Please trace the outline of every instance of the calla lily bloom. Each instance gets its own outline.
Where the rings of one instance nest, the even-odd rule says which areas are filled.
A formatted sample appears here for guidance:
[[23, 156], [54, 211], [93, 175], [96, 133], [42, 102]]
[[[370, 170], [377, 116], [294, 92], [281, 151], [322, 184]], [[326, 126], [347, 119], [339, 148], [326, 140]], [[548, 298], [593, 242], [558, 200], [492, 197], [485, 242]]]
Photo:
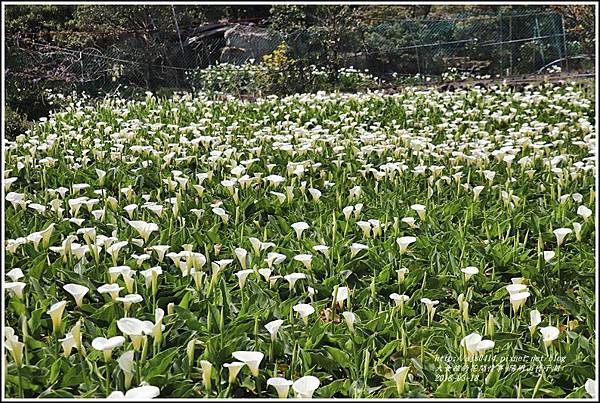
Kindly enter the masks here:
[[116, 348], [124, 344], [125, 340], [124, 336], [115, 336], [108, 339], [103, 337], [98, 337], [92, 340], [92, 347], [96, 350], [103, 352], [105, 361], [109, 362], [112, 356], [112, 351]]
[[361, 250], [366, 250], [369, 248], [366, 245], [358, 243], [353, 243], [350, 248], [351, 250], [351, 257], [355, 257]]
[[247, 261], [248, 253], [246, 249], [237, 247], [235, 250], [235, 254], [238, 259], [243, 270], [247, 269], [247, 265], [248, 263]]
[[479, 269], [476, 267], [471, 266], [467, 267], [460, 270], [464, 273], [465, 279], [465, 281], [468, 281], [472, 276], [477, 274], [479, 273]]
[[354, 209], [354, 206], [348, 206], [344, 208], [343, 208], [342, 212], [343, 212], [345, 219], [347, 222], [349, 220], [352, 213]]
[[53, 332], [57, 332], [62, 322], [62, 316], [67, 303], [66, 301], [61, 301], [52, 305], [47, 312], [51, 317], [53, 326]]
[[304, 231], [309, 228], [309, 225], [305, 222], [296, 222], [298, 223], [293, 223], [291, 226], [294, 230], [296, 233], [298, 239], [302, 239], [301, 238], [303, 231]]
[[406, 274], [410, 273], [409, 272], [409, 269], [405, 267], [403, 267], [401, 268], [396, 270], [398, 277], [398, 282], [400, 283], [404, 282]]
[[299, 314], [300, 316], [304, 321], [305, 325], [308, 325], [308, 316], [316, 311], [315, 310], [310, 304], [298, 304], [294, 306], [293, 305], [293, 310]]
[[156, 251], [159, 262], [163, 262], [165, 254], [168, 250], [171, 247], [168, 245], [155, 245], [148, 248], [151, 250]]
[[64, 357], [69, 357], [71, 353], [72, 349], [76, 347], [76, 343], [74, 338], [72, 334], [71, 333], [67, 333], [63, 339], [59, 339], [58, 341], [60, 341], [63, 348], [63, 353]]
[[421, 221], [424, 221], [426, 216], [426, 206], [419, 204], [413, 204], [412, 206], [411, 204], [411, 209], [417, 212]]
[[145, 284], [146, 288], [152, 287], [153, 292], [157, 289], [158, 276], [162, 274], [162, 268], [159, 266], [155, 266], [145, 270], [139, 272], [144, 276], [145, 280]]
[[114, 265], [116, 266], [117, 264], [119, 253], [122, 248], [128, 245], [128, 241], [119, 241], [121, 242], [116, 242], [111, 245], [107, 248], [106, 247], [106, 252], [111, 256], [113, 264]]
[[282, 320], [275, 320], [268, 323], [264, 326], [271, 336], [271, 340], [274, 341], [277, 339], [277, 336], [279, 328], [280, 328], [284, 321]]
[[397, 391], [400, 396], [404, 391], [405, 387], [406, 378], [410, 369], [410, 367], [405, 367], [405, 366], [397, 369], [392, 377], [392, 378], [396, 383]]
[[581, 241], [581, 234], [582, 226], [580, 223], [576, 222], [575, 221], [572, 225], [573, 227], [574, 233], [575, 231], [576, 240]]
[[566, 236], [572, 232], [573, 231], [569, 228], [559, 228], [553, 231], [557, 239], [557, 243], [559, 247], [563, 242]]
[[480, 355], [484, 355], [486, 351], [491, 349], [495, 347], [495, 342], [491, 340], [483, 340], [478, 343], [477, 347], [477, 351]]
[[129, 350], [121, 355], [117, 360], [119, 368], [123, 371], [125, 384], [125, 388], [127, 389], [131, 386], [131, 382], [133, 378], [135, 370], [134, 354], [134, 350]]
[[72, 335], [75, 346], [82, 354], [83, 355], [85, 355], [85, 349], [82, 343], [81, 322], [81, 320], [78, 320], [69, 333]]
[[210, 390], [211, 388], [211, 384], [212, 370], [213, 366], [212, 363], [206, 360], [201, 360], [200, 363], [202, 370], [202, 374], [203, 384], [206, 390]]
[[319, 190], [314, 188], [309, 188], [308, 190], [311, 195], [314, 202], [318, 202], [322, 194], [323, 193]]
[[548, 262], [554, 258], [556, 254], [554, 251], [543, 251], [543, 257], [546, 262]]
[[403, 217], [401, 221], [405, 223], [411, 228], [416, 228], [416, 223], [415, 225], [416, 220], [412, 217]]
[[343, 307], [344, 301], [348, 300], [349, 294], [349, 288], [347, 287], [337, 287], [337, 293], [335, 289], [332, 293], [332, 296], [334, 296], [336, 300], [335, 302], [341, 307]]
[[406, 253], [407, 249], [408, 251], [408, 246], [416, 241], [416, 238], [411, 236], [404, 236], [406, 237], [401, 237], [396, 239], [396, 241], [400, 249], [400, 254]]
[[473, 187], [474, 200], [478, 200], [481, 192], [485, 187], [480, 185], [478, 186]]
[[18, 336], [14, 334], [14, 329], [10, 327], [6, 327], [4, 331], [5, 331], [5, 347], [11, 354], [15, 362], [16, 366], [20, 368], [22, 364], [24, 343], [18, 341]]
[[509, 294], [510, 295], [516, 294], [522, 292], [527, 291], [528, 289], [527, 285], [519, 283], [515, 283], [508, 285], [505, 287]]
[[6, 273], [6, 276], [10, 278], [13, 282], [17, 282], [17, 281], [25, 276], [23, 272], [20, 268], [15, 268]]
[[[201, 269], [206, 263], [206, 257], [202, 253], [187, 251], [180, 252], [180, 256], [185, 256], [186, 260], [187, 268], [190, 269]], [[183, 269], [182, 267], [182, 271], [184, 271]]]
[[587, 379], [584, 386], [585, 389], [592, 399], [596, 400], [598, 396], [597, 393], [597, 380]]
[[214, 214], [221, 218], [221, 221], [223, 221], [223, 224], [227, 224], [228, 221], [229, 223], [229, 215], [223, 208], [219, 207], [214, 207], [212, 210]]
[[124, 311], [127, 316], [127, 314], [132, 304], [137, 303], [139, 303], [143, 301], [143, 297], [141, 295], [137, 294], [128, 294], [127, 296], [121, 297], [116, 298], [116, 301], [122, 302], [124, 305]]
[[243, 362], [236, 361], [234, 362], [229, 363], [225, 363], [224, 362], [223, 367], [228, 368], [229, 372], [228, 382], [231, 384], [235, 383], [237, 376], [240, 371], [246, 364]]
[[249, 237], [249, 240], [256, 255], [259, 255], [261, 251], [263, 243], [262, 241], [261, 241], [257, 238], [253, 237]]
[[139, 234], [143, 238], [144, 242], [147, 242], [152, 232], [158, 231], [159, 229], [158, 225], [154, 223], [150, 223], [143, 221], [129, 221], [129, 225], [135, 229]]
[[23, 293], [24, 289], [27, 285], [26, 283], [22, 282], [7, 282], [5, 283], [4, 284], [4, 288], [15, 296], [19, 299], [23, 299]]
[[125, 205], [124, 209], [127, 213], [130, 219], [134, 218], [133, 217], [133, 214], [135, 210], [139, 206], [136, 204], [130, 204], [126, 206]]
[[150, 385], [144, 385], [129, 390], [124, 394], [119, 391], [115, 391], [110, 394], [106, 399], [117, 399], [138, 400], [136, 401], [152, 399], [160, 395], [160, 390], [158, 387]]
[[400, 307], [401, 311], [401, 313], [403, 313], [404, 303], [408, 301], [410, 298], [409, 296], [405, 295], [404, 294], [400, 295], [396, 293], [392, 293], [389, 297], [393, 302], [394, 300], [395, 305]]
[[542, 321], [540, 312], [538, 310], [534, 309], [534, 310], [530, 311], [530, 324], [528, 328], [529, 328], [531, 334], [533, 335], [536, 329], [537, 325], [539, 325]]
[[80, 307], [82, 306], [82, 302], [85, 295], [89, 292], [89, 288], [86, 287], [81, 285], [75, 284], [66, 284], [63, 288], [74, 297], [77, 306]]
[[315, 245], [314, 247], [313, 245], [313, 250], [323, 253], [327, 258], [329, 255], [329, 247], [325, 245]]
[[490, 340], [483, 340], [479, 334], [475, 333], [471, 333], [463, 338], [459, 344], [465, 349], [467, 356], [468, 360], [472, 359], [477, 353], [483, 355], [485, 351], [494, 347], [495, 343]]
[[586, 221], [592, 216], [593, 212], [592, 210], [583, 205], [580, 205], [577, 210], [577, 214], [583, 218]]
[[268, 282], [272, 272], [272, 270], [267, 268], [263, 268], [258, 270], [259, 275], [263, 276], [264, 280]]
[[433, 318], [436, 310], [435, 305], [439, 304], [439, 300], [431, 300], [428, 298], [421, 298], [421, 302], [426, 306], [428, 314], [428, 322], [434, 321], [433, 320]]
[[354, 332], [354, 324], [356, 320], [356, 315], [352, 312], [346, 311], [342, 313], [342, 315], [348, 328], [350, 332]]
[[304, 273], [292, 273], [283, 277], [289, 283], [289, 287], [290, 291], [292, 291], [297, 280], [304, 279], [307, 277]]
[[113, 301], [116, 301], [118, 297], [119, 293], [125, 287], [120, 287], [118, 284], [114, 283], [112, 284], [105, 284], [101, 286], [97, 289], [99, 293], [108, 293]]
[[542, 335], [545, 347], [549, 347], [552, 343], [553, 341], [557, 339], [560, 333], [559, 329], [553, 326], [548, 326], [544, 327], [539, 329], [539, 330]]
[[365, 238], [369, 238], [370, 237], [371, 227], [371, 223], [364, 221], [358, 221], [356, 224], [360, 227], [363, 232], [363, 235]]
[[153, 327], [151, 323], [149, 324], [135, 318], [122, 318], [117, 321], [117, 326], [122, 333], [130, 337], [135, 351], [140, 351], [141, 345], [143, 340], [147, 334], [152, 334], [153, 330]]
[[273, 265], [276, 265], [282, 262], [286, 259], [286, 256], [282, 254], [274, 252], [269, 252], [265, 261], [270, 269], [272, 269]]
[[165, 327], [162, 323], [165, 314], [163, 308], [155, 308], [155, 322], [153, 323], [149, 322], [147, 325], [148, 329], [151, 329], [151, 333], [156, 343], [160, 345], [162, 337], [162, 332]]
[[311, 270], [312, 263], [312, 255], [308, 254], [301, 254], [294, 256], [294, 260], [301, 262], [306, 268], [307, 270]]
[[272, 289], [274, 287], [278, 280], [282, 278], [282, 276], [278, 275], [271, 275], [269, 278], [269, 287]]
[[313, 376], [305, 376], [293, 382], [292, 386], [297, 398], [312, 398], [313, 395], [316, 389], [320, 386], [320, 382], [318, 378]]
[[518, 292], [510, 295], [510, 300], [513, 310], [516, 314], [525, 303], [527, 298], [531, 295], [528, 291], [524, 291], [522, 292]]
[[237, 351], [232, 354], [235, 359], [245, 363], [250, 369], [251, 373], [255, 377], [259, 375], [259, 366], [264, 356], [263, 352], [245, 351]]
[[254, 272], [254, 270], [250, 269], [245, 269], [247, 270], [242, 270], [235, 273], [235, 274], [238, 278], [239, 282], [239, 285], [240, 289], [243, 289], [248, 275]]
[[269, 378], [267, 381], [267, 386], [273, 386], [276, 390], [279, 399], [284, 399], [288, 397], [289, 389], [293, 382], [284, 378], [278, 377], [273, 378]]

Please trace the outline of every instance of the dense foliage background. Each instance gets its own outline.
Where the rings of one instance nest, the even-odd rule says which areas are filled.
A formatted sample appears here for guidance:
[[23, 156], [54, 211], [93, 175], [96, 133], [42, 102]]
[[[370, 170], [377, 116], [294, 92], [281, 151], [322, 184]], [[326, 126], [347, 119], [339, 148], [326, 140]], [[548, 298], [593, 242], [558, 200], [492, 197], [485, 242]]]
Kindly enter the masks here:
[[[412, 74], [425, 71], [438, 75], [446, 69], [444, 59], [493, 60], [493, 64], [482, 65], [494, 74], [509, 66], [511, 71], [530, 73], [554, 57], [557, 45], [551, 40], [509, 47], [441, 46], [425, 51], [413, 51], [409, 48], [416, 43], [439, 43], [452, 38], [453, 42], [478, 37], [482, 40], [494, 40], [501, 29], [513, 35], [531, 36], [532, 32], [515, 32], [522, 27], [537, 27], [539, 32], [555, 32], [560, 21], [554, 19], [532, 20], [502, 20], [500, 25], [492, 18], [488, 20], [469, 19], [489, 16], [553, 12], [563, 17], [568, 36], [566, 53], [570, 55], [594, 55], [594, 11], [588, 6], [351, 6], [326, 6], [254, 5], [242, 6], [70, 5], [9, 5], [5, 14], [6, 96], [10, 115], [18, 118], [10, 122], [8, 135], [14, 137], [26, 129], [18, 122], [35, 120], [47, 115], [54, 106], [46, 97], [48, 89], [85, 91], [92, 94], [116, 91], [152, 90], [159, 91], [168, 88], [188, 88], [193, 84], [185, 74], [191, 68], [204, 68], [215, 63], [225, 42], [221, 35], [190, 44], [206, 26], [238, 22], [264, 27], [287, 42], [286, 56], [295, 62], [279, 66], [282, 75], [289, 78], [284, 82], [269, 82], [263, 92], [288, 93], [309, 91], [317, 87], [304, 73], [311, 66], [328, 70], [321, 89], [341, 88], [358, 91], [364, 87], [349, 88], [344, 84], [339, 85], [338, 69], [360, 65], [378, 76], [387, 76], [391, 73]], [[109, 60], [115, 60], [114, 68], [106, 68]], [[581, 62], [574, 60], [570, 67], [576, 67]], [[70, 54], [61, 49], [75, 49]]]

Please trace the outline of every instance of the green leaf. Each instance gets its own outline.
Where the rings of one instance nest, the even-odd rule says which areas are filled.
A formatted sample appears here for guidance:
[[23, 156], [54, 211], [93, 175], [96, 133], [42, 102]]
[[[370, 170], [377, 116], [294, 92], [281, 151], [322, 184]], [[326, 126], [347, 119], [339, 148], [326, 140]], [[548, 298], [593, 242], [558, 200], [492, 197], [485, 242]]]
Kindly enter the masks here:
[[340, 397], [350, 397], [348, 394], [349, 392], [351, 381], [350, 379], [337, 379], [330, 383], [319, 388], [315, 393], [315, 397], [328, 398], [332, 397], [336, 394], [340, 394]]
[[340, 366], [345, 367], [347, 368], [352, 366], [351, 363], [350, 358], [348, 354], [336, 348], [329, 346], [325, 346], [325, 349]]
[[179, 347], [172, 347], [168, 349], [161, 352], [148, 361], [145, 367], [145, 378], [149, 383], [154, 376], [164, 375], [167, 370], [171, 364], [174, 358], [178, 354]]

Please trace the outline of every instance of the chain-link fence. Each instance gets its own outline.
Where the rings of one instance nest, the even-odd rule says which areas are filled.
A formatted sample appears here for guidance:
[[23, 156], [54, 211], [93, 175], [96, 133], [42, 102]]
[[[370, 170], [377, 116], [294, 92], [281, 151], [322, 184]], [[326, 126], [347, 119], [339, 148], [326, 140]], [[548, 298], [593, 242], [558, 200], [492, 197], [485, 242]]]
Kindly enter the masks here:
[[519, 74], [533, 74], [551, 63], [557, 63], [564, 68], [568, 68], [569, 56], [575, 56], [580, 50], [570, 49], [561, 15], [553, 13], [539, 13], [537, 14], [511, 15], [443, 20], [412, 20], [383, 23], [366, 28], [362, 34], [375, 71], [380, 74], [385, 74], [391, 71], [407, 74], [438, 75], [451, 67], [463, 71], [504, 76]]
[[[320, 37], [311, 30], [298, 31], [285, 37], [266, 28], [250, 24], [234, 24], [220, 23], [200, 27], [186, 33], [118, 33], [92, 42], [93, 46], [67, 47], [63, 41], [42, 40], [44, 37], [18, 35], [6, 38], [7, 64], [7, 82], [14, 80], [53, 83], [62, 87], [80, 90], [108, 92], [130, 87], [154, 90], [165, 87], [185, 89], [191, 87], [189, 72], [222, 62], [241, 64], [253, 59], [258, 61], [284, 41], [294, 50], [294, 57], [310, 59], [319, 45]], [[585, 68], [585, 63], [593, 65], [593, 55], [586, 54], [577, 41], [566, 33], [561, 15], [554, 13], [531, 13], [516, 15], [502, 15], [437, 20], [429, 19], [406, 19], [349, 27], [337, 54], [343, 66], [369, 70], [373, 74], [384, 78], [403, 75], [436, 76], [452, 68], [462, 72], [505, 77], [514, 75], [535, 74], [555, 64], [564, 70]]]
[[[6, 46], [15, 66], [7, 66], [7, 79], [28, 80], [35, 82], [42, 81], [49, 85], [55, 84], [81, 91], [96, 92], [94, 91], [112, 92], [118, 89], [131, 87], [155, 90], [162, 87], [177, 88], [185, 88], [189, 86], [186, 77], [186, 72], [200, 68], [204, 68], [219, 61], [226, 41], [221, 37], [201, 41], [201, 45], [190, 43], [179, 46], [149, 46], [132, 35], [122, 38], [119, 43], [104, 48], [96, 47], [87, 47], [77, 48], [61, 46], [29, 39], [7, 42]], [[27, 60], [28, 69], [20, 69], [19, 60]]]

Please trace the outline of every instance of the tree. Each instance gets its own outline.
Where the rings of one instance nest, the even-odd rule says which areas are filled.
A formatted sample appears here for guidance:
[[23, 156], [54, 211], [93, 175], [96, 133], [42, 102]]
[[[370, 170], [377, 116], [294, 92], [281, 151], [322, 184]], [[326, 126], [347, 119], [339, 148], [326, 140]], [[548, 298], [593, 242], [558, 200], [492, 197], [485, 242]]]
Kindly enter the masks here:
[[361, 7], [347, 5], [314, 5], [292, 6], [284, 5], [271, 8], [270, 29], [283, 35], [285, 40], [295, 51], [297, 57], [301, 57], [314, 64], [327, 67], [335, 74], [344, 61], [343, 54], [349, 51], [354, 51], [359, 47], [358, 26]]
[[564, 17], [565, 25], [565, 29], [571, 36], [575, 38], [581, 43], [582, 49], [587, 55], [595, 56], [596, 43], [595, 42], [595, 28], [596, 30], [595, 19], [594, 6], [590, 5], [561, 5], [551, 7], [553, 10], [559, 13]]

